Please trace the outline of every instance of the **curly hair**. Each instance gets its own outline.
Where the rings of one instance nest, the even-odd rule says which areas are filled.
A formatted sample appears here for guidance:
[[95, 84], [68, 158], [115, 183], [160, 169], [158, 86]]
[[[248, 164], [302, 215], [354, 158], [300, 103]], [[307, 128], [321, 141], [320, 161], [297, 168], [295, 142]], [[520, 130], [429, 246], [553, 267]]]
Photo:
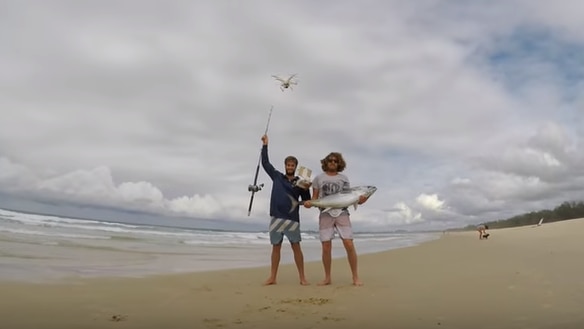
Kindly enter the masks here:
[[338, 172], [342, 172], [346, 167], [346, 163], [341, 153], [337, 152], [331, 152], [323, 159], [321, 159], [321, 167], [323, 171], [327, 171], [327, 165], [330, 158], [336, 158], [338, 162], [337, 169]]

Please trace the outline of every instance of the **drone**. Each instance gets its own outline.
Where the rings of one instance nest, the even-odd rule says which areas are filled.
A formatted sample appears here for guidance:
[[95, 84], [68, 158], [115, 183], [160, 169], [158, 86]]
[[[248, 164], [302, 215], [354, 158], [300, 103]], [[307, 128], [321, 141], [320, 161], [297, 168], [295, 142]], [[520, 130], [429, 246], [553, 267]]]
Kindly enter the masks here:
[[284, 79], [275, 75], [272, 75], [272, 77], [281, 83], [280, 88], [282, 92], [286, 89], [290, 89], [293, 90], [292, 85], [297, 85], [297, 81], [293, 81], [292, 79], [298, 74], [293, 74], [286, 79]]

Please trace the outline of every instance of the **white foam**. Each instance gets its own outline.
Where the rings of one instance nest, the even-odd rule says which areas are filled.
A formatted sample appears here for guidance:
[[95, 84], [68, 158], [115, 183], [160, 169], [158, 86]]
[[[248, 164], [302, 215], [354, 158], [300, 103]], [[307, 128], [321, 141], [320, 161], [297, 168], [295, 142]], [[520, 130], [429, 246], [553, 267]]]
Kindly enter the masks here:
[[112, 239], [108, 236], [86, 235], [76, 234], [71, 234], [52, 232], [37, 231], [33, 230], [23, 229], [13, 229], [0, 227], [0, 232], [15, 234], [43, 236], [52, 237], [74, 238], [81, 239]]

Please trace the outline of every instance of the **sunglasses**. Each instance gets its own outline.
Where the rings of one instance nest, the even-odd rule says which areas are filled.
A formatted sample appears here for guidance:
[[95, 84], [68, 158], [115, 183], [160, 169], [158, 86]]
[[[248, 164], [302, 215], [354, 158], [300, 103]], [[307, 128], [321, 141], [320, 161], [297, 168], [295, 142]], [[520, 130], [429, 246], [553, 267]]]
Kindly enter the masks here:
[[337, 163], [340, 162], [336, 159], [327, 159], [327, 162], [332, 163]]

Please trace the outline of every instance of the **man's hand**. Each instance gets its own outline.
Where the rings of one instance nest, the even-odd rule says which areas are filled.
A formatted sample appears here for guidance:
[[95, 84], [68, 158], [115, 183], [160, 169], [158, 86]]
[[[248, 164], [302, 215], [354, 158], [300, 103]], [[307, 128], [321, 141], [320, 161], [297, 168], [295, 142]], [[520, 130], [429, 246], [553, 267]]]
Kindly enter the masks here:
[[311, 208], [311, 206], [312, 206], [310, 201], [305, 201], [303, 204], [305, 208]]
[[261, 138], [261, 139], [263, 143], [263, 145], [268, 145], [268, 136], [264, 134]]

